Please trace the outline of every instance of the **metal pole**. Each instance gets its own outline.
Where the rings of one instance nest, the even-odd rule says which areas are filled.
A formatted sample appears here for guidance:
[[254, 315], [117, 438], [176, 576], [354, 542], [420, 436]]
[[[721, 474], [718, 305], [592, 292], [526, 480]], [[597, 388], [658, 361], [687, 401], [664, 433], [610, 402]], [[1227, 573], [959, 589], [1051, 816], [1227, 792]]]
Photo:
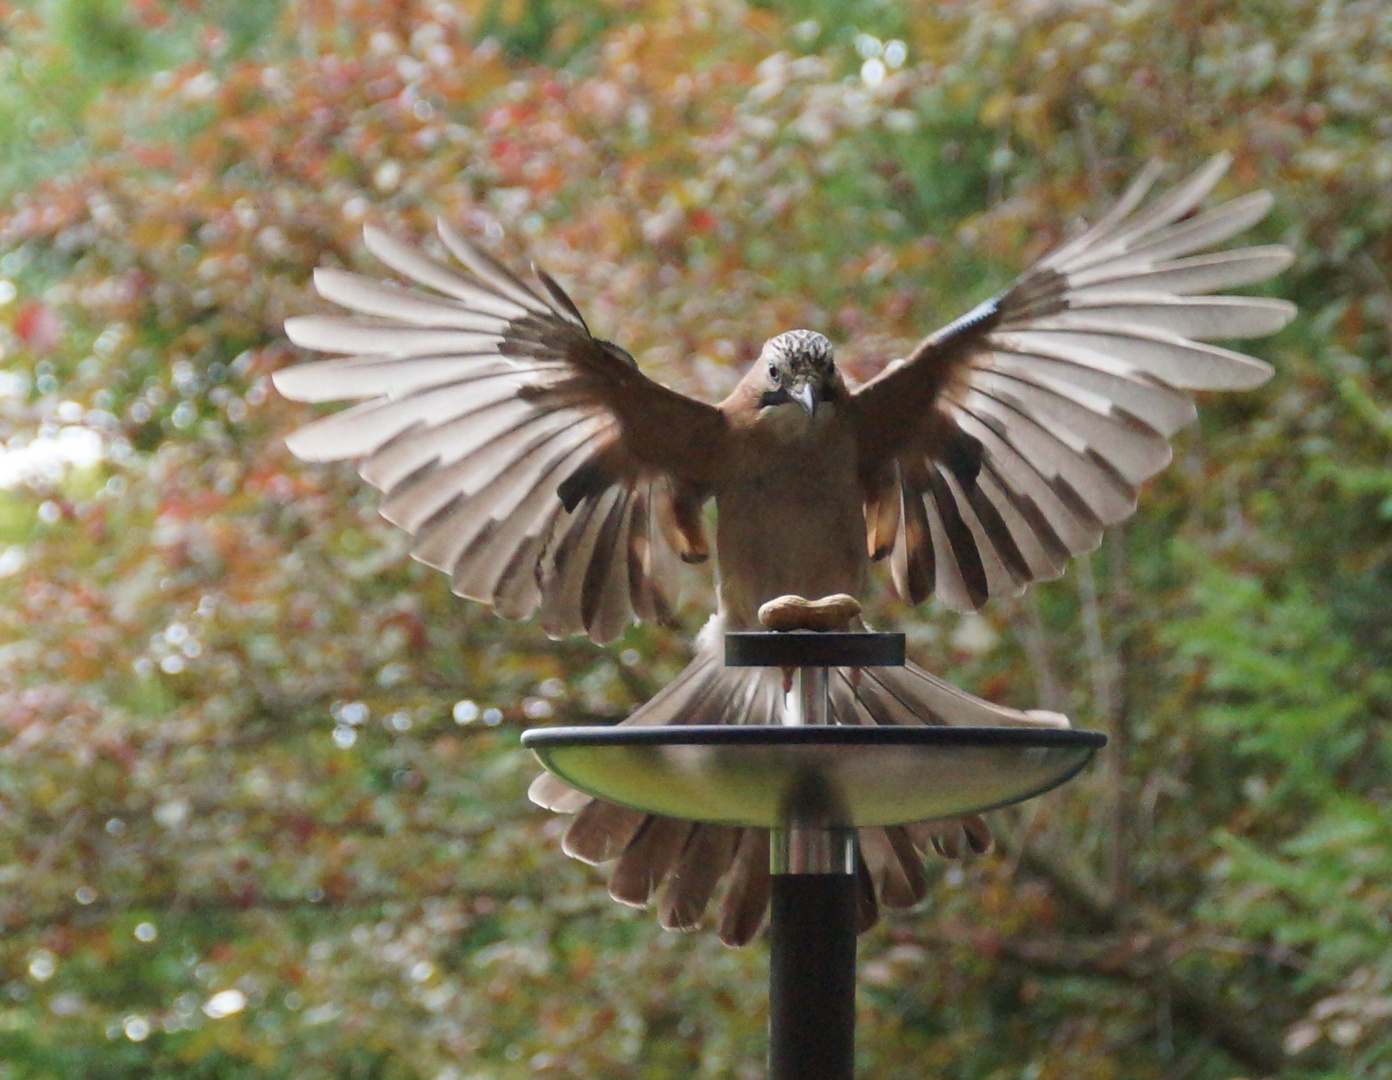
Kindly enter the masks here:
[[[769, 1056], [771, 1080], [853, 1080], [854, 1064], [857, 851], [855, 830], [817, 823], [818, 793], [811, 792], [788, 810], [785, 828], [773, 830], [771, 841], [770, 984], [770, 1025]], [[783, 721], [790, 726], [826, 725], [830, 718], [827, 668], [798, 668]]]

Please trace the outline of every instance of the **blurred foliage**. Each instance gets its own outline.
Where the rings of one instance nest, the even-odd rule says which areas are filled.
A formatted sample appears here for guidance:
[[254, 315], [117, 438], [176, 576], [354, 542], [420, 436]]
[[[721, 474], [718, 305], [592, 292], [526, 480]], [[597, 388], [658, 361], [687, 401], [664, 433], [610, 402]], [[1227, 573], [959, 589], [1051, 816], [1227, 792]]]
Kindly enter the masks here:
[[[474, 2], [50, 0], [0, 7], [0, 927], [0, 1077], [725, 1078], [763, 1075], [762, 950], [726, 951], [710, 935], [674, 936], [607, 900], [599, 874], [560, 855], [561, 822], [528, 808], [522, 726], [618, 718], [681, 668], [686, 636], [637, 627], [611, 651], [498, 621], [412, 562], [350, 470], [297, 466], [280, 442], [307, 414], [269, 394], [268, 373], [293, 360], [280, 321], [315, 307], [306, 279], [318, 262], [368, 266], [357, 234], [366, 219], [417, 237], [442, 213], [515, 261], [532, 256], [569, 285], [594, 323], [672, 385], [717, 396], [770, 333], [801, 324], [830, 334], [846, 367], [865, 373], [1002, 284], [1155, 155], [1189, 168], [1220, 148], [1236, 155], [1228, 193], [1268, 186], [1279, 208], [1259, 233], [1299, 252], [1275, 290], [1300, 302], [1303, 318], [1260, 349], [1279, 373], [1260, 393], [1209, 400], [1132, 521], [1061, 581], [967, 619], [876, 598], [876, 618], [904, 625], [918, 658], [966, 687], [1014, 705], [1059, 707], [1114, 738], [1097, 767], [1062, 791], [995, 818], [1002, 852], [963, 867], [938, 867], [926, 910], [890, 918], [861, 944], [860, 1075], [869, 1078], [1392, 1077], [1392, 842], [1387, 737], [1392, 594], [1392, 10], [1381, 0], [843, 3], [820, 0], [478, 0]], [[693, 574], [686, 629], [703, 620], [710, 584]]]

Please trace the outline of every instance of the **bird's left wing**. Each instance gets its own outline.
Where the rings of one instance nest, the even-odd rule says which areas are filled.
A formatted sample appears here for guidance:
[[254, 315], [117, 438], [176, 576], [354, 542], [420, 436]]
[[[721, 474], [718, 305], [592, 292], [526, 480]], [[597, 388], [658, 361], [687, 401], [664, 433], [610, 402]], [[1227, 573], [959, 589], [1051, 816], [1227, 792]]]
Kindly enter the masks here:
[[1222, 176], [1230, 161], [1222, 154], [1146, 207], [1140, 207], [1158, 172], [1153, 163], [1098, 223], [1044, 257], [1008, 290], [926, 339], [914, 352], [853, 392], [871, 555], [890, 558], [896, 589], [913, 605], [933, 593], [955, 610], [975, 610], [990, 596], [1018, 594], [1029, 582], [1059, 576], [1070, 557], [1095, 548], [1104, 528], [1134, 511], [1138, 486], [1170, 462], [1169, 437], [1196, 417], [1189, 391], [1252, 388], [1272, 373], [1267, 363], [1205, 342], [1270, 334], [1288, 323], [1295, 309], [1284, 300], [1207, 294], [1267, 279], [1289, 264], [1290, 252], [1280, 245], [1206, 251], [1263, 218], [1273, 201], [1266, 192], [1252, 193], [1198, 214], [1194, 210]]
[[689, 556], [690, 505], [707, 491], [724, 442], [725, 421], [717, 409], [666, 388], [643, 375], [628, 352], [592, 336], [572, 300], [541, 270], [535, 289], [441, 223], [439, 238], [468, 272], [462, 273], [370, 227], [363, 232], [368, 250], [426, 292], [324, 267], [314, 273], [318, 292], [357, 315], [292, 317], [285, 332], [297, 346], [343, 355], [278, 371], [273, 379], [279, 391], [291, 399], [314, 402], [360, 399], [362, 404], [313, 422], [288, 437], [290, 450], [305, 461], [360, 460], [362, 477], [386, 494], [381, 513], [415, 537], [413, 556], [451, 574], [455, 593], [491, 604], [505, 618], [539, 617], [551, 635], [585, 632], [599, 642], [614, 638], [632, 618], [662, 619], [671, 607], [677, 551]]

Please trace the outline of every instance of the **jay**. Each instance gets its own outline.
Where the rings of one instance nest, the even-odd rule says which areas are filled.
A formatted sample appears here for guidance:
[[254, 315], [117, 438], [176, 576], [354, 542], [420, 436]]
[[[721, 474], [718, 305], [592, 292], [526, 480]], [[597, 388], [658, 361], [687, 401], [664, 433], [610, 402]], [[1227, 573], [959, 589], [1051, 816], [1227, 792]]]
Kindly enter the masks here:
[[[779, 672], [722, 665], [721, 631], [756, 628], [759, 605], [778, 596], [864, 595], [871, 564], [885, 561], [899, 597], [914, 606], [932, 596], [962, 612], [1062, 574], [1069, 558], [1097, 547], [1104, 528], [1134, 511], [1139, 486], [1171, 460], [1169, 437], [1196, 417], [1191, 391], [1255, 388], [1272, 373], [1267, 363], [1207, 342], [1272, 334], [1295, 314], [1287, 301], [1213, 293], [1269, 279], [1292, 260], [1281, 245], [1211, 250], [1264, 217], [1273, 200], [1263, 191], [1198, 211], [1230, 163], [1223, 154], [1160, 196], [1146, 201], [1159, 169], [1152, 162], [1104, 217], [1039, 260], [1004, 291], [932, 335], [861, 386], [847, 382], [824, 335], [800, 328], [774, 336], [725, 402], [708, 404], [659, 385], [619, 346], [592, 336], [577, 305], [544, 271], [527, 283], [442, 223], [438, 237], [461, 270], [368, 227], [366, 248], [411, 285], [405, 287], [326, 267], [313, 275], [319, 294], [356, 314], [291, 318], [285, 330], [296, 345], [337, 355], [278, 371], [274, 383], [287, 398], [311, 402], [358, 400], [357, 406], [314, 420], [287, 440], [304, 461], [359, 460], [362, 477], [385, 493], [382, 515], [414, 536], [414, 557], [451, 575], [453, 590], [515, 620], [535, 616], [547, 633], [613, 640], [631, 620], [666, 620], [673, 610], [677, 565], [710, 557], [703, 508], [714, 500], [718, 614], [700, 637], [693, 662], [625, 724], [773, 723], [784, 701]], [[563, 845], [571, 856], [596, 864], [614, 861], [610, 893], [630, 905], [657, 903], [665, 927], [694, 928], [718, 895], [716, 925], [726, 943], [745, 944], [759, 931], [768, 902], [768, 832], [665, 819], [593, 799], [544, 774], [530, 789], [535, 803], [575, 815]], [[832, 722], [843, 724], [1068, 725], [1058, 713], [1015, 710], [972, 697], [914, 666], [832, 673]], [[879, 905], [911, 906], [928, 890], [920, 854], [958, 855], [990, 845], [986, 824], [978, 818], [860, 831], [860, 925], [873, 924]]]

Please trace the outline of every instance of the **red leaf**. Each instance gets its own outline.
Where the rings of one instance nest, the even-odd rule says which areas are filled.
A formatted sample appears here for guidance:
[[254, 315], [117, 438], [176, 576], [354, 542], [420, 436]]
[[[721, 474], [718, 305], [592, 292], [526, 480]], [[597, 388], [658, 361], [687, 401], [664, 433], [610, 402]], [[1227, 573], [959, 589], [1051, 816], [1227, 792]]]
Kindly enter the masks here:
[[50, 352], [57, 346], [62, 330], [62, 321], [57, 312], [50, 306], [41, 302], [31, 301], [25, 303], [19, 310], [14, 320], [13, 329], [16, 334], [32, 352], [42, 354]]

